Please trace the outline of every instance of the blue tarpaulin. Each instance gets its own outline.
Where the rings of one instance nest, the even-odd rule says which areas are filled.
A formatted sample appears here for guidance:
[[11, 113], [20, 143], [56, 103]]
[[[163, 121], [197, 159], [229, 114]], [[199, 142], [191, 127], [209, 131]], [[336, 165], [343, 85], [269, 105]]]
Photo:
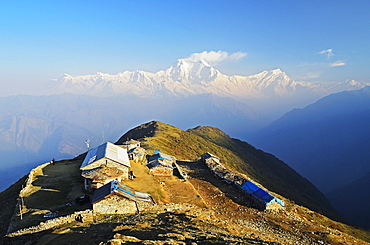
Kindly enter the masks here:
[[266, 206], [270, 205], [271, 204], [276, 201], [277, 202], [283, 206], [285, 206], [285, 203], [281, 200], [275, 197], [266, 191], [255, 184], [251, 181], [248, 180], [248, 181], [244, 183], [241, 187], [244, 190], [249, 194], [253, 196], [262, 203]]

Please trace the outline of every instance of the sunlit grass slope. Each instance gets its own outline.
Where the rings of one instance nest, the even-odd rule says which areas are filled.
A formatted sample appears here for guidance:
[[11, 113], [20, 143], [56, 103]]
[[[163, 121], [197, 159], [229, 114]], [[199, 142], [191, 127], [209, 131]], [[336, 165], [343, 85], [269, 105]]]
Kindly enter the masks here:
[[221, 158], [221, 162], [227, 167], [243, 174], [261, 184], [271, 191], [281, 195], [301, 205], [334, 218], [339, 218], [338, 216], [322, 193], [317, 190], [310, 182], [305, 179], [283, 162], [272, 155], [256, 149], [247, 143], [236, 139], [231, 138], [220, 130], [212, 127], [198, 127], [184, 131], [175, 127], [156, 121], [152, 121], [131, 130], [121, 137], [118, 143], [122, 143], [128, 139], [141, 139], [148, 148], [159, 148], [162, 152], [176, 156], [179, 160], [195, 159], [205, 152], [209, 152], [216, 155]]

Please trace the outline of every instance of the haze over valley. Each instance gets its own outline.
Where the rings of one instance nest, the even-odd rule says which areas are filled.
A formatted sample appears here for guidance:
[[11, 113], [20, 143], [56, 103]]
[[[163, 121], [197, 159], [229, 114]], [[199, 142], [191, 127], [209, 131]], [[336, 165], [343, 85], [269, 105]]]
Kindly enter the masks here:
[[8, 159], [0, 165], [3, 170], [16, 165], [33, 164], [53, 158], [61, 159], [74, 156], [86, 150], [85, 140], [90, 140], [90, 145], [94, 146], [108, 140], [114, 141], [124, 130], [151, 119], [162, 120], [185, 129], [199, 125], [208, 125], [221, 128], [231, 136], [244, 139], [250, 134], [261, 128], [291, 109], [314, 101], [324, 95], [343, 90], [352, 90], [367, 86], [365, 82], [345, 81], [333, 84], [300, 82], [295, 82], [279, 69], [248, 76], [226, 76], [202, 60], [192, 61], [188, 59], [180, 59], [166, 70], [155, 73], [141, 71], [125, 72], [115, 75], [99, 74], [73, 77], [66, 74], [54, 84], [58, 93], [40, 96], [22, 95], [1, 98], [0, 104], [2, 129], [0, 135], [2, 142], [0, 150]]

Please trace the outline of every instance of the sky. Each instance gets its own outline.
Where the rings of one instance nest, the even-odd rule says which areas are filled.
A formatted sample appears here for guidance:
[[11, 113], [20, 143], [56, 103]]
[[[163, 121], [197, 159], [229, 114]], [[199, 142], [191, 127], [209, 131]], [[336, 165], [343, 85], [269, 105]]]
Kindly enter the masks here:
[[165, 1], [83, 0], [26, 1], [26, 0], [3, 1], [0, 5], [0, 96], [7, 96], [21, 93], [37, 93], [43, 85], [52, 83], [66, 73], [74, 76], [92, 74], [99, 72], [115, 74], [128, 70], [141, 70], [153, 72], [166, 69], [179, 58], [207, 57], [218, 70], [227, 75], [252, 75], [262, 71], [280, 68], [296, 81], [324, 82], [343, 81], [350, 79], [370, 82], [370, 1], [366, 0], [309, 1], [247, 0], [236, 1], [230, 0]]

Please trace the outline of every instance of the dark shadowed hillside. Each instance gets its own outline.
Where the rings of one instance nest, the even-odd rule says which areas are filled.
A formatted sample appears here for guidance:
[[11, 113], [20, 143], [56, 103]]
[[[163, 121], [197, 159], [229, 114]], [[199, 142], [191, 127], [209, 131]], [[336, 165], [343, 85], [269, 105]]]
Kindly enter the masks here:
[[26, 179], [27, 179], [27, 176], [25, 176], [19, 179], [19, 180], [4, 191], [0, 193], [0, 204], [2, 208], [1, 207], [0, 218], [0, 235], [1, 237], [0, 242], [2, 245], [2, 238], [6, 235], [9, 223], [10, 223], [12, 217], [19, 198], [18, 194], [23, 187]]
[[[370, 156], [370, 86], [360, 90], [340, 93], [328, 96], [311, 105], [299, 110], [293, 110], [251, 138], [251, 142], [260, 148], [279, 157], [308, 179], [325, 193], [329, 193], [334, 206], [343, 213], [346, 218], [357, 224], [369, 224], [368, 210], [362, 207], [368, 200], [370, 192], [364, 183], [368, 182], [370, 170], [369, 160]], [[356, 208], [348, 209], [353, 204]]]
[[331, 201], [337, 210], [341, 212], [345, 218], [351, 221], [355, 225], [370, 229], [370, 213], [369, 209], [370, 197], [370, 172], [368, 174], [352, 183], [342, 186], [331, 192], [326, 195]]
[[301, 174], [306, 177], [320, 189], [324, 192], [329, 192], [340, 186], [350, 183], [370, 172], [370, 165], [367, 163], [370, 158], [370, 86], [360, 90], [335, 94], [328, 96], [309, 106], [303, 109], [297, 109], [290, 112], [261, 131], [249, 139], [255, 146], [275, 155], [287, 163]]

